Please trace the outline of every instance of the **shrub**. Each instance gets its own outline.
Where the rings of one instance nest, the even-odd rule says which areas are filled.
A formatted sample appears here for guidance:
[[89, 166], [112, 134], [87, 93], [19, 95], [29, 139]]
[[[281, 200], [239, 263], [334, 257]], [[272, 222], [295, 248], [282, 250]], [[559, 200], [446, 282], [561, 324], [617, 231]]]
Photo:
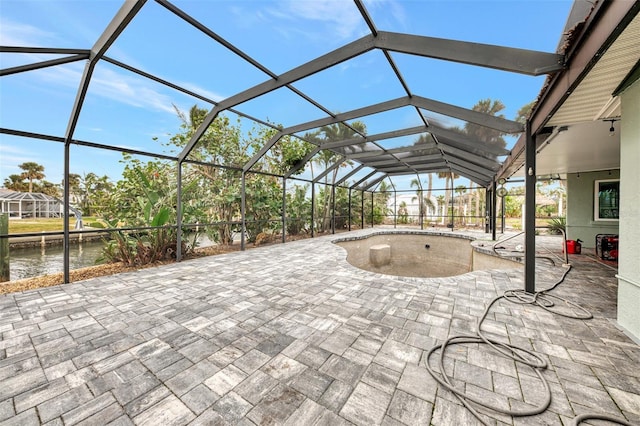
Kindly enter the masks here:
[[554, 235], [562, 234], [563, 231], [566, 231], [566, 218], [562, 217], [558, 217], [553, 219], [549, 220], [549, 230], [551, 234], [556, 234]]

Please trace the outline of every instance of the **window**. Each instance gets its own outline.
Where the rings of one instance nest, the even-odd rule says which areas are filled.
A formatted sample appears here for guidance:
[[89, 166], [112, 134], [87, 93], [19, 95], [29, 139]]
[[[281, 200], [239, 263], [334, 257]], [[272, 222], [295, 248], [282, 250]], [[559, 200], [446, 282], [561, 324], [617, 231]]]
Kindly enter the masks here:
[[596, 180], [595, 183], [594, 206], [594, 221], [619, 221], [619, 216], [620, 190], [619, 179], [611, 179], [607, 180]]

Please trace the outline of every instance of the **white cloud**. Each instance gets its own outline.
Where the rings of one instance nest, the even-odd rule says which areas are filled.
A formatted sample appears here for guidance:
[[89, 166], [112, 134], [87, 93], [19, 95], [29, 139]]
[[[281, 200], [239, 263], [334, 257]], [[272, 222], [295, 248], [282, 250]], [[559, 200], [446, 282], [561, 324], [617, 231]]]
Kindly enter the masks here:
[[2, 17], [0, 20], [0, 45], [9, 46], [28, 46], [32, 47], [45, 46], [52, 40], [55, 38], [53, 34], [31, 25], [12, 21], [12, 20]]
[[[175, 115], [172, 103], [171, 89], [167, 89], [167, 94], [163, 93], [155, 83], [127, 72], [120, 72], [98, 64], [93, 74], [89, 88], [89, 93], [135, 107], [167, 113]], [[41, 30], [34, 26], [2, 18], [0, 22], [0, 45], [17, 46], [47, 46], [56, 38], [54, 34]], [[81, 61], [71, 64], [46, 68], [31, 72], [30, 76], [35, 84], [45, 84], [47, 90], [57, 89], [67, 91], [72, 90], [74, 94], [78, 87], [86, 61]], [[218, 94], [206, 91], [191, 85], [189, 89], [217, 100], [224, 98]], [[29, 62], [35, 62], [51, 59], [51, 55], [43, 55], [31, 54]]]
[[18, 174], [23, 171], [17, 165], [27, 162], [36, 162], [41, 163], [47, 158], [39, 154], [37, 150], [33, 151], [22, 149], [4, 141], [2, 141], [2, 154], [0, 158], [0, 176], [4, 178], [11, 174]]
[[[244, 7], [242, 2], [234, 3], [230, 10], [235, 18], [234, 24], [243, 28], [250, 28], [257, 25], [272, 24], [272, 30], [277, 32], [287, 39], [303, 38], [319, 42], [341, 42], [367, 35], [369, 31], [363, 18], [353, 2], [344, 0], [283, 0], [262, 8], [255, 7], [261, 3], [252, 3], [250, 7]], [[408, 19], [404, 8], [399, 0], [364, 0], [367, 10], [371, 12], [382, 9], [384, 18], [404, 28], [408, 26]]]
[[[143, 78], [118, 72], [101, 66], [97, 66], [92, 76], [88, 93], [119, 102], [130, 106], [175, 114], [172, 104], [172, 97], [157, 90], [150, 81]], [[33, 74], [34, 78], [39, 78], [48, 85], [50, 91], [52, 82], [67, 90], [77, 90], [83, 71], [84, 62], [72, 64], [72, 65], [47, 68]]]
[[[126, 72], [120, 72], [98, 65], [94, 71], [89, 88], [89, 94], [95, 95], [122, 103], [131, 106], [170, 114], [175, 117], [175, 110], [172, 106], [178, 102], [170, 95], [180, 93], [168, 88], [166, 94], [158, 90], [158, 86], [149, 80]], [[47, 89], [51, 91], [52, 83], [67, 90], [77, 90], [82, 74], [85, 61], [63, 66], [46, 68], [34, 73], [33, 77], [42, 79], [47, 85]], [[189, 83], [175, 83], [180, 86], [216, 101], [223, 100], [224, 96]]]
[[[327, 26], [319, 28], [315, 31], [311, 31], [314, 27], [305, 26], [305, 30], [304, 34], [312, 38], [317, 38], [321, 31], [326, 36], [326, 30], [332, 31], [331, 37], [343, 40], [362, 35], [364, 27], [364, 22], [358, 10], [353, 3], [342, 0], [317, 0], [311, 1], [287, 0], [281, 4], [279, 8], [273, 8], [268, 11], [274, 17], [291, 21], [307, 20], [327, 24]], [[286, 27], [281, 30], [286, 31]]]

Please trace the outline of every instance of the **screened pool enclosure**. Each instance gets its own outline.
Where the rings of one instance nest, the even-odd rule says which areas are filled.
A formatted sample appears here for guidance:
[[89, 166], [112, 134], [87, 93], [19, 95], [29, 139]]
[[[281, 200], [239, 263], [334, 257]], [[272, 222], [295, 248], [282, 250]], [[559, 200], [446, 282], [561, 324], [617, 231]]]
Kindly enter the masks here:
[[[321, 51], [299, 49], [294, 55], [278, 44], [264, 45], [259, 36], [276, 31], [268, 25], [238, 28], [252, 37], [240, 39], [234, 34], [222, 35], [225, 7], [215, 18], [207, 8], [217, 8], [217, 3], [126, 0], [89, 46], [42, 46], [16, 45], [0, 47], [3, 57], [11, 58], [12, 66], [1, 69], [2, 86], [22, 86], [33, 76], [51, 76], [50, 71], [72, 72], [82, 63], [67, 112], [59, 109], [46, 111], [60, 119], [56, 132], [42, 132], [37, 122], [4, 123], [0, 132], [7, 138], [23, 140], [35, 150], [52, 147], [64, 170], [63, 213], [68, 220], [73, 189], [70, 181], [79, 163], [117, 162], [138, 186], [117, 202], [119, 208], [137, 211], [144, 221], [127, 221], [115, 211], [108, 218], [106, 231], [141, 232], [163, 228], [176, 233], [175, 256], [180, 261], [195, 232], [207, 230], [224, 243], [238, 237], [244, 250], [247, 238], [254, 239], [267, 231], [282, 243], [295, 233], [333, 232], [372, 225], [383, 218], [395, 224], [402, 222], [398, 197], [416, 199], [408, 220], [416, 226], [455, 226], [459, 217], [468, 217], [469, 224], [496, 232], [498, 172], [516, 138], [522, 135], [527, 142], [526, 178], [528, 245], [532, 245], [535, 214], [535, 143], [531, 126], [491, 113], [491, 104], [474, 108], [431, 97], [435, 84], [451, 92], [498, 82], [507, 75], [542, 86], [545, 78], [565, 68], [564, 54], [490, 44], [446, 39], [389, 30], [383, 11], [357, 0], [345, 7], [357, 14], [357, 22], [336, 23], [335, 40], [326, 40]], [[108, 80], [117, 74], [124, 74], [133, 87], [150, 85], [168, 95], [162, 99], [147, 99], [140, 90], [138, 107], [151, 110], [154, 101], [177, 113], [179, 127], [151, 117], [134, 133], [117, 135], [117, 129], [128, 117], [118, 111], [117, 87]], [[444, 85], [432, 81], [425, 85], [421, 72], [453, 63], [458, 77]], [[363, 79], [374, 72], [384, 83], [371, 89], [365, 85], [344, 87], [344, 73]], [[68, 246], [71, 233], [102, 232], [106, 229], [72, 230], [66, 219], [63, 235], [66, 251], [64, 270], [65, 282], [69, 281]], [[224, 69], [224, 78], [192, 80], [190, 69]], [[193, 45], [176, 47], [170, 36], [177, 31], [191, 34]], [[91, 116], [105, 119], [83, 122], [84, 115], [102, 108], [110, 112]], [[165, 57], [164, 68], [144, 65], [153, 57]], [[34, 114], [42, 114], [47, 106], [34, 99]], [[344, 37], [339, 29], [351, 25], [360, 29]], [[336, 97], [322, 87], [340, 87], [341, 96]], [[431, 186], [431, 176], [439, 176], [445, 183]], [[97, 98], [100, 91], [110, 91], [105, 102]], [[284, 105], [302, 113], [295, 115], [285, 112]], [[69, 84], [51, 77], [49, 84]], [[505, 85], [504, 92], [516, 89]], [[527, 274], [533, 283], [532, 269]]]

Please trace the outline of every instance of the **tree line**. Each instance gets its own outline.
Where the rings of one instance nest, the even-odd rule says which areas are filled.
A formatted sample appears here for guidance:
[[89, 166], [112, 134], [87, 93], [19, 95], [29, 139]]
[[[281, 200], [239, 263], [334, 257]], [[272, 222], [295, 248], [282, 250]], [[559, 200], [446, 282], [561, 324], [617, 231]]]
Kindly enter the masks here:
[[[69, 173], [69, 185], [72, 204], [80, 209], [84, 215], [92, 216], [99, 215], [105, 208], [109, 201], [110, 195], [114, 185], [106, 175], [100, 177], [91, 172], [82, 174]], [[24, 171], [19, 174], [12, 174], [4, 180], [4, 187], [14, 191], [34, 193], [42, 193], [57, 198], [63, 197], [64, 179], [59, 185], [46, 180], [45, 167], [35, 162], [26, 162], [17, 166]]]
[[25, 192], [36, 192], [43, 193], [54, 196], [58, 196], [60, 188], [54, 183], [44, 180], [45, 176], [44, 172], [45, 167], [35, 162], [25, 162], [17, 166], [23, 171], [19, 174], [12, 174], [5, 178], [3, 185], [5, 188], [16, 191]]

